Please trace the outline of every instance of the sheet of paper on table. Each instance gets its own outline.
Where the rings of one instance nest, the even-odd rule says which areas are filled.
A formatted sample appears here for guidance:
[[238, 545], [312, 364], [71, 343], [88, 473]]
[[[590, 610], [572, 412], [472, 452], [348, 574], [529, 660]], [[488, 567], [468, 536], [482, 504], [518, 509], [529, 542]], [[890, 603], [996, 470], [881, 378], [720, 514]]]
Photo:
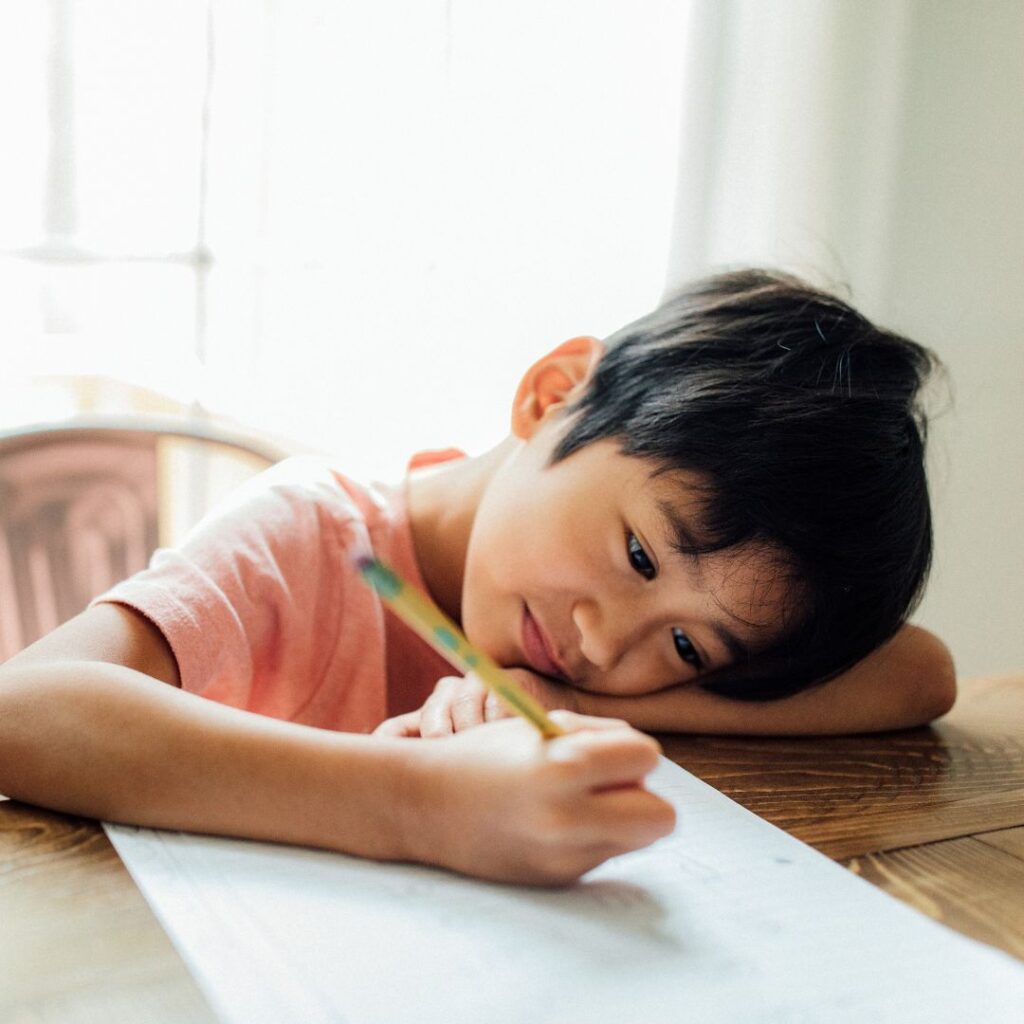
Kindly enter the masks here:
[[378, 864], [321, 851], [107, 825], [112, 841], [216, 1011], [232, 1024], [347, 1022], [354, 1024], [544, 1024], [774, 1022], [793, 1024], [984, 1021], [988, 1024], [1024, 1022], [1024, 966], [1007, 955], [958, 935], [902, 904], [663, 759], [650, 784], [678, 808], [677, 831], [650, 848], [614, 859], [568, 890], [521, 889], [473, 881], [427, 867]]

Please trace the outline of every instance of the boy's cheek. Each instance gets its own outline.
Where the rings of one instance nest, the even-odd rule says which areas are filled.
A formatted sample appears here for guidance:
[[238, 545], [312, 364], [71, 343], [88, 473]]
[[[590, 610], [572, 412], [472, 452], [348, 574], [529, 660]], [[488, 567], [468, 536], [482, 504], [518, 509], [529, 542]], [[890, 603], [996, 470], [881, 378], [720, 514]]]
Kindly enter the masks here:
[[601, 675], [589, 678], [575, 688], [581, 713], [586, 713], [587, 696], [599, 697], [640, 698], [689, 685], [695, 685], [697, 680], [684, 680], [664, 677], [664, 666], [647, 665], [643, 667], [638, 660], [632, 666], [624, 665], [609, 675]]

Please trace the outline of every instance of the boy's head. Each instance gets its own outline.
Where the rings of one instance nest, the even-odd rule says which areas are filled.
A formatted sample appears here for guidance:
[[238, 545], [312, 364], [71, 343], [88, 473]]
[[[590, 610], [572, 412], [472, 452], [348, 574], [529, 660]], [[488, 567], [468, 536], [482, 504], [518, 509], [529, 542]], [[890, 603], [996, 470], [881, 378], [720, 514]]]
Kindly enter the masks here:
[[[771, 578], [760, 581], [766, 590], [785, 583], [786, 599], [778, 609], [779, 629], [765, 649], [701, 678], [707, 689], [738, 698], [763, 699], [787, 695], [844, 670], [895, 633], [919, 598], [931, 562], [932, 528], [924, 462], [926, 423], [919, 402], [920, 388], [935, 362], [923, 347], [875, 326], [841, 300], [790, 276], [758, 269], [713, 276], [683, 289], [648, 315], [617, 332], [562, 415], [565, 424], [550, 461], [553, 467], [597, 442], [614, 442], [623, 455], [640, 458], [667, 479], [683, 475], [690, 493], [688, 522], [680, 523], [672, 546], [698, 562], [714, 553], [770, 551]], [[647, 557], [630, 547], [628, 557]]]

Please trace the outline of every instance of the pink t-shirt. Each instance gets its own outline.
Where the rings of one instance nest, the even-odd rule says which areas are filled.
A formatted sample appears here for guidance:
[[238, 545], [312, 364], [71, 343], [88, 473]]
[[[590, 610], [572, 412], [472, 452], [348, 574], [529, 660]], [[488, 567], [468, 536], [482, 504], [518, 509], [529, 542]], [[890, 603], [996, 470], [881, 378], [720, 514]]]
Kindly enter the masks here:
[[[94, 600], [127, 604], [158, 626], [176, 656], [182, 688], [220, 702], [278, 718], [338, 730], [366, 733], [387, 717], [420, 707], [440, 677], [454, 672], [447, 663], [384, 607], [378, 597], [362, 580], [352, 560], [360, 554], [374, 554], [420, 588], [424, 586], [413, 545], [404, 486], [366, 488], [352, 482], [316, 457], [292, 457], [247, 482], [192, 530], [178, 547], [156, 551], [149, 567]], [[414, 457], [410, 469], [460, 456], [451, 450]]]

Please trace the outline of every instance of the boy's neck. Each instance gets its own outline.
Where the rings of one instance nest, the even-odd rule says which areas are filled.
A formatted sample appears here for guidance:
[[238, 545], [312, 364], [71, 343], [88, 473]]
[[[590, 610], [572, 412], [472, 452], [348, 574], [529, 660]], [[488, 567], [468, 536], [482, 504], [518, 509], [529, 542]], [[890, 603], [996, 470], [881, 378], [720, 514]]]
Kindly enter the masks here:
[[411, 473], [408, 482], [408, 507], [413, 544], [419, 567], [429, 593], [442, 610], [457, 622], [461, 622], [461, 597], [465, 563], [471, 530], [479, 503], [496, 468], [521, 441], [512, 435], [499, 445], [479, 456], [447, 462]]

